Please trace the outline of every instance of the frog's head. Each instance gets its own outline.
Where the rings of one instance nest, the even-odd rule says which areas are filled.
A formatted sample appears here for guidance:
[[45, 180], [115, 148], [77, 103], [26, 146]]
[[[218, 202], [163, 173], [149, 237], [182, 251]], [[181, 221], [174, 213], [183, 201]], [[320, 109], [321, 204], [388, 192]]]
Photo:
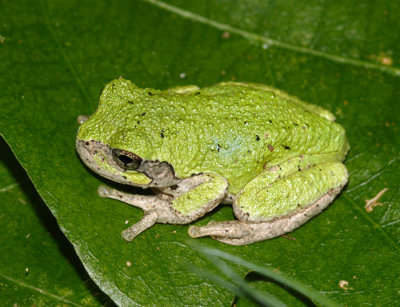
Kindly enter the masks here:
[[77, 134], [76, 145], [77, 151], [83, 162], [92, 170], [102, 176], [117, 182], [145, 188], [150, 187], [167, 187], [178, 183], [180, 181], [175, 176], [173, 167], [168, 162], [160, 162], [153, 159], [152, 148], [158, 144], [153, 144], [149, 131], [139, 126], [137, 117], [141, 115], [139, 110], [135, 110], [134, 105], [129, 99], [141, 99], [141, 90], [131, 83], [123, 79], [119, 79], [109, 83], [103, 91], [97, 111], [88, 119], [82, 123]]
[[145, 188], [152, 187], [167, 187], [178, 183], [180, 180], [175, 177], [174, 169], [169, 163], [149, 160], [143, 158], [133, 152], [124, 149], [112, 147], [99, 141], [93, 140], [84, 140], [77, 138], [76, 144], [77, 151], [83, 162], [93, 171], [102, 176], [117, 182]]

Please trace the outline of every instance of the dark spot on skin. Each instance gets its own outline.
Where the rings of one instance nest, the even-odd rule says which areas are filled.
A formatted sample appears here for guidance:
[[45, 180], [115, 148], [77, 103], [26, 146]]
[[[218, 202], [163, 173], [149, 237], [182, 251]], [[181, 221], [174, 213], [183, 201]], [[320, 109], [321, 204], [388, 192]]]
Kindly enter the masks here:
[[286, 145], [283, 145], [284, 149], [286, 150], [290, 150], [290, 147]]
[[141, 114], [141, 116], [145, 116], [146, 114], [146, 112], [145, 112]]
[[150, 96], [154, 95], [149, 91], [148, 94]]
[[256, 141], [259, 141], [260, 139], [260, 138], [257, 134], [256, 136]]
[[172, 190], [174, 190], [178, 189], [178, 185], [173, 185], [169, 188]]
[[193, 95], [197, 95], [196, 96], [201, 94], [199, 93], [201, 92], [197, 92]]
[[133, 102], [128, 100], [127, 102], [131, 104], [133, 104]]
[[274, 151], [274, 147], [270, 144], [267, 145], [267, 146], [270, 152], [273, 152]]

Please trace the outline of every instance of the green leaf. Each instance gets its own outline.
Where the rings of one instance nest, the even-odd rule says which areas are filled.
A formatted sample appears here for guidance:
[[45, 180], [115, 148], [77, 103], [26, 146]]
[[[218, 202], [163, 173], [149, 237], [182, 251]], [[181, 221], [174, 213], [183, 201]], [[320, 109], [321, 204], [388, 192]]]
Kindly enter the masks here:
[[305, 285], [298, 281], [293, 280], [275, 268], [267, 266], [261, 266], [245, 260], [237, 256], [212, 248], [205, 247], [199, 244], [191, 243], [193, 247], [201, 252], [227, 277], [232, 281], [230, 283], [216, 275], [197, 268], [189, 267], [191, 269], [197, 271], [197, 273], [209, 279], [214, 280], [219, 284], [239, 296], [244, 296], [258, 302], [264, 306], [287, 306], [283, 302], [279, 301], [270, 294], [266, 294], [259, 291], [238, 275], [224, 260], [240, 265], [250, 270], [250, 272], [258, 274], [267, 280], [272, 281], [276, 284], [303, 296], [312, 302], [317, 303], [322, 306], [339, 306], [317, 291]]
[[[100, 183], [112, 184], [89, 172], [78, 159], [74, 146], [78, 114], [90, 115], [96, 108], [100, 91], [105, 83], [122, 75], [142, 87], [165, 88], [185, 84], [210, 85], [223, 80], [235, 80], [269, 84], [333, 111], [347, 132], [351, 148], [346, 163], [351, 175], [348, 186], [330, 208], [289, 236], [240, 247], [228, 246], [206, 238], [199, 241], [255, 263], [276, 267], [290, 277], [316, 289], [329, 298], [343, 305], [399, 305], [399, 234], [399, 153], [400, 41], [399, 4], [395, 1], [344, 1], [340, 2], [256, 1], [65, 1], [0, 1], [0, 131], [75, 250], [87, 271], [96, 284], [117, 303], [123, 305], [228, 305], [234, 298], [228, 291], [188, 272], [181, 264], [187, 262], [208, 269], [209, 262], [186, 244], [188, 226], [156, 225], [128, 244], [119, 237], [122, 230], [142, 217], [140, 210], [97, 196], [96, 189]], [[211, 220], [233, 219], [232, 209], [224, 206], [196, 223], [202, 226]], [[364, 208], [365, 202], [385, 188], [390, 188], [379, 201], [383, 204], [368, 214]], [[13, 242], [16, 248], [24, 245], [16, 236]], [[339, 281], [348, 281], [348, 287], [339, 287]], [[37, 255], [35, 262], [48, 264]], [[246, 272], [238, 267], [238, 273], [244, 276]], [[284, 302], [285, 291], [278, 294]], [[1, 226], [8, 229], [4, 217]]]
[[71, 245], [59, 229], [55, 220], [37, 193], [5, 142], [0, 138], [0, 231], [1, 235], [0, 256], [0, 300], [3, 306], [111, 306], [115, 305], [98, 288], [89, 277], [79, 261]]

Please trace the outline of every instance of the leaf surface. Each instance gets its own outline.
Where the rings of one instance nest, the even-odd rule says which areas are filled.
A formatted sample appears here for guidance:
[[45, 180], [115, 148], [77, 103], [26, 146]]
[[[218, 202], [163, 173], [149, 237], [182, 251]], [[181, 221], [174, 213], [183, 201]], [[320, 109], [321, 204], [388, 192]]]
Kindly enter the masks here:
[[[400, 40], [399, 3], [391, 1], [298, 2], [294, 1], [154, 1], [27, 1], [0, 2], [0, 87], [0, 131], [74, 248], [92, 279], [118, 304], [228, 305], [233, 299], [229, 292], [187, 271], [181, 263], [188, 263], [205, 268], [210, 265], [200, 254], [186, 245], [188, 226], [156, 225], [128, 244], [119, 237], [122, 230], [141, 218], [142, 212], [115, 201], [102, 199], [95, 194], [98, 184], [112, 184], [87, 171], [75, 153], [76, 117], [94, 113], [103, 84], [122, 75], [139, 86], [161, 89], [184, 84], [210, 85], [225, 80], [232, 80], [270, 84], [308, 101], [331, 110], [346, 129], [351, 147], [346, 163], [350, 173], [350, 181], [345, 190], [329, 209], [290, 235], [294, 240], [283, 237], [242, 247], [227, 246], [207, 238], [199, 240], [208, 245], [240, 256], [259, 265], [271, 265], [344, 305], [398, 305], [399, 271], [399, 154]], [[232, 209], [223, 207], [197, 222], [201, 226], [212, 220], [233, 219]], [[384, 204], [367, 213], [364, 208], [365, 202], [384, 188], [389, 188], [380, 201]], [[349, 282], [347, 289], [340, 288], [339, 281]]]
[[1, 235], [0, 254], [0, 302], [5, 306], [114, 306], [111, 300], [100, 291], [87, 274], [77, 257], [71, 245], [61, 232], [54, 218], [35, 190], [21, 167], [4, 141], [0, 138], [0, 231]]

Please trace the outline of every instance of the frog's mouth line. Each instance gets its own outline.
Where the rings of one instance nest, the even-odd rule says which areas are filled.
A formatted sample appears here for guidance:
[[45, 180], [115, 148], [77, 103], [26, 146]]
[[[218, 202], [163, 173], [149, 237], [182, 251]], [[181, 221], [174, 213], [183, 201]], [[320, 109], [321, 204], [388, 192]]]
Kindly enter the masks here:
[[125, 169], [116, 163], [113, 157], [113, 149], [109, 146], [94, 140], [76, 140], [76, 149], [81, 159], [87, 167], [96, 173], [106, 178], [121, 183], [146, 188], [153, 187], [160, 188], [169, 187], [180, 182], [182, 180], [175, 176], [174, 168], [167, 162], [154, 161], [142, 159], [141, 163], [137, 170], [131, 171]]

